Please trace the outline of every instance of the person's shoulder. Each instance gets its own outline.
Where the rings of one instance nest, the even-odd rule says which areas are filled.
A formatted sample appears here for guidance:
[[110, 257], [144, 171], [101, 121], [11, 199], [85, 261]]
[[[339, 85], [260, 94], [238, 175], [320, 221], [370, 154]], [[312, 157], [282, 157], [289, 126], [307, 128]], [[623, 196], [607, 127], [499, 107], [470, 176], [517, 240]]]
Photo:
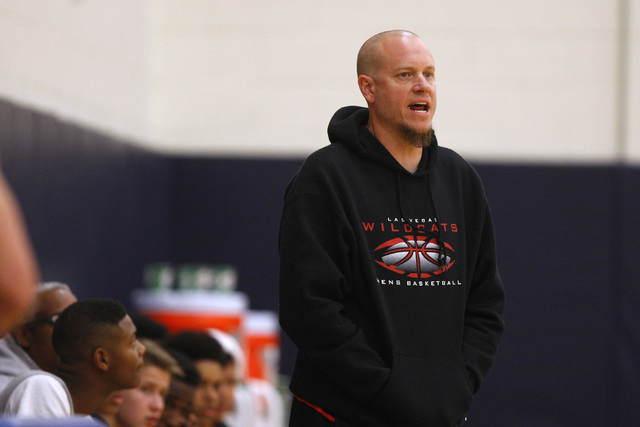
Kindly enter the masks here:
[[474, 168], [469, 161], [460, 154], [452, 149], [447, 147], [439, 146], [438, 147], [437, 163], [445, 168], [453, 168], [454, 170], [463, 171], [474, 174], [476, 173]]
[[480, 176], [470, 162], [461, 155], [452, 149], [440, 146], [438, 148], [437, 173], [444, 177], [454, 178], [454, 182], [461, 182], [471, 186], [470, 188], [476, 188], [483, 185]]
[[442, 146], [438, 146], [438, 162], [445, 162], [451, 164], [455, 164], [467, 166], [469, 163], [464, 157], [457, 152], [450, 148]]
[[55, 375], [45, 371], [39, 370], [33, 370], [22, 373], [12, 380], [12, 384], [14, 384], [16, 389], [29, 390], [43, 389], [52, 390], [64, 390], [66, 387], [62, 379]]
[[[47, 372], [39, 370], [32, 370], [23, 372], [14, 377], [5, 387], [0, 394], [0, 406], [4, 406], [6, 402], [20, 400], [26, 395], [39, 394], [45, 395], [55, 389], [59, 389], [64, 390], [64, 386], [61, 379]], [[4, 410], [7, 408], [0, 408]]]
[[0, 409], [6, 413], [19, 418], [53, 418], [69, 416], [73, 414], [72, 403], [68, 390], [62, 379], [52, 374], [42, 371], [33, 371], [18, 375], [0, 395]]
[[341, 144], [330, 144], [323, 147], [310, 154], [304, 162], [303, 165], [309, 168], [320, 167], [329, 167], [338, 163], [340, 163], [346, 160], [350, 157], [350, 153], [348, 149]]
[[340, 171], [345, 169], [345, 163], [349, 162], [349, 151], [339, 144], [331, 144], [320, 149], [314, 152], [307, 157], [302, 164], [297, 174], [298, 179], [316, 179], [322, 176], [327, 177], [333, 176]]
[[285, 200], [289, 200], [296, 195], [308, 193], [319, 195], [325, 195], [331, 192], [335, 183], [343, 179], [343, 175], [344, 171], [351, 169], [348, 165], [348, 154], [343, 147], [335, 144], [331, 144], [320, 149], [309, 155], [304, 161], [290, 182], [285, 193]]

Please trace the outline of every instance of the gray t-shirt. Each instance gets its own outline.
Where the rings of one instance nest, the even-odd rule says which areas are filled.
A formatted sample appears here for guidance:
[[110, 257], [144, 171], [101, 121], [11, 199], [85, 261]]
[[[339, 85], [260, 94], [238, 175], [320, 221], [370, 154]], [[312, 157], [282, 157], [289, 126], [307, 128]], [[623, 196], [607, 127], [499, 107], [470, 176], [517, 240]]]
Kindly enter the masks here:
[[54, 418], [69, 417], [73, 415], [73, 405], [70, 394], [64, 382], [58, 377], [44, 371], [29, 371], [15, 377], [0, 394], [0, 412], [8, 416], [19, 418]]
[[40, 369], [34, 361], [30, 357], [17, 343], [10, 333], [8, 333], [0, 339], [0, 392], [17, 376], [28, 371]]

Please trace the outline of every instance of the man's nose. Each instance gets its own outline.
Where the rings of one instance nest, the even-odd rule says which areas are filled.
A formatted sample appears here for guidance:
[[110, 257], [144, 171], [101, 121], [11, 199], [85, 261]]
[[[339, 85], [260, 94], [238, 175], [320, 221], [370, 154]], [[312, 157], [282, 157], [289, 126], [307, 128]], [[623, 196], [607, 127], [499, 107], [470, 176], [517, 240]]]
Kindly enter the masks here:
[[217, 400], [219, 397], [219, 393], [216, 387], [207, 387], [206, 392], [207, 392], [207, 396], [213, 400]]
[[151, 408], [154, 410], [162, 412], [164, 408], [164, 400], [162, 396], [158, 393], [157, 393], [152, 397], [151, 404]]
[[427, 78], [422, 74], [418, 74], [415, 81], [414, 87], [414, 91], [419, 92], [423, 92], [429, 89], [429, 88], [431, 84]]

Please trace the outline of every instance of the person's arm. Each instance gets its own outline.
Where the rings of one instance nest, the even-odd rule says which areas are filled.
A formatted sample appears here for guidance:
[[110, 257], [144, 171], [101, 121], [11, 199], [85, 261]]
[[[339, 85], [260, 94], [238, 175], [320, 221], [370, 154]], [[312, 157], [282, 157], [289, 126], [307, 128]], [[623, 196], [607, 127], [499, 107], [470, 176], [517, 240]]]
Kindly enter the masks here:
[[484, 224], [481, 233], [481, 240], [476, 260], [472, 283], [467, 302], [463, 343], [463, 356], [471, 379], [473, 383], [473, 393], [477, 392], [492, 366], [504, 329], [504, 322], [503, 317], [505, 297], [504, 290], [497, 267], [495, 241], [493, 225], [488, 206], [485, 200], [484, 209]]
[[351, 259], [355, 245], [352, 229], [330, 207], [328, 202], [317, 196], [304, 194], [286, 202], [283, 212], [280, 233], [280, 322], [283, 329], [296, 345], [301, 355], [357, 400], [366, 401], [383, 387], [389, 376], [390, 370], [380, 356], [372, 347], [361, 329], [346, 315], [345, 300], [351, 285], [349, 281], [352, 274]]
[[22, 317], [32, 304], [35, 296], [35, 286], [39, 279], [36, 259], [31, 247], [21, 213], [17, 202], [2, 173], [0, 171], [0, 314], [0, 337], [20, 321]]

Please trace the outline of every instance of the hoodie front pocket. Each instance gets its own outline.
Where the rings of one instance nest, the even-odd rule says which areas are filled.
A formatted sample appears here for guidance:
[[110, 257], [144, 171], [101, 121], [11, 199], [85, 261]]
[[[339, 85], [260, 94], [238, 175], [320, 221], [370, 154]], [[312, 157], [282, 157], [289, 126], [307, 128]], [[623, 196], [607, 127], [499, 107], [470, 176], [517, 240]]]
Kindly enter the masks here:
[[393, 425], [402, 425], [415, 427], [424, 426], [455, 426], [464, 416], [470, 407], [472, 396], [469, 378], [463, 361], [462, 356], [438, 359], [420, 358], [394, 354], [394, 362], [389, 379], [385, 387], [373, 400], [373, 410], [378, 412]]

